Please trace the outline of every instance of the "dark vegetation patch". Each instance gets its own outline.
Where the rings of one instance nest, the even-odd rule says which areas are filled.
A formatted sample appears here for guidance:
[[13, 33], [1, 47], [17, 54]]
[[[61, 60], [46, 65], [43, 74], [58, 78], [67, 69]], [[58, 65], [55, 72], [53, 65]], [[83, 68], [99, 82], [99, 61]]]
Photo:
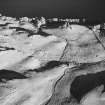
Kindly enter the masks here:
[[15, 48], [10, 47], [12, 48], [8, 47], [6, 47], [0, 46], [0, 51], [4, 51], [11, 50], [15, 50]]
[[57, 61], [51, 61], [49, 62], [43, 66], [37, 69], [31, 69], [26, 72], [27, 74], [30, 70], [30, 72], [43, 72], [48, 71], [60, 66], [60, 65], [64, 64], [69, 65], [69, 62], [65, 62]]
[[46, 28], [51, 29], [55, 28], [59, 28], [61, 26], [65, 24], [65, 22], [61, 21], [63, 22], [56, 21], [58, 22], [51, 22], [47, 21], [46, 26]]
[[0, 82], [2, 82], [2, 79], [9, 81], [9, 80], [18, 79], [24, 79], [28, 78], [20, 73], [14, 71], [2, 69], [1, 71], [0, 69]]
[[31, 35], [35, 34], [34, 31], [23, 28], [19, 27], [8, 27], [11, 29], [16, 29], [16, 31], [24, 31], [30, 34]]
[[39, 29], [39, 30], [36, 34], [46, 37], [50, 36], [52, 34], [49, 34], [45, 32], [42, 31], [42, 29]]
[[[89, 92], [95, 88], [100, 86], [103, 85], [105, 86], [105, 71], [103, 71], [99, 72], [90, 74], [77, 76], [73, 82], [72, 82], [70, 91], [73, 97], [77, 100], [78, 100], [79, 103], [80, 101], [83, 97], [84, 96]], [[102, 91], [105, 92], [105, 89]]]
[[6, 23], [4, 24], [0, 24], [0, 27], [5, 27], [10, 24], [12, 23]]

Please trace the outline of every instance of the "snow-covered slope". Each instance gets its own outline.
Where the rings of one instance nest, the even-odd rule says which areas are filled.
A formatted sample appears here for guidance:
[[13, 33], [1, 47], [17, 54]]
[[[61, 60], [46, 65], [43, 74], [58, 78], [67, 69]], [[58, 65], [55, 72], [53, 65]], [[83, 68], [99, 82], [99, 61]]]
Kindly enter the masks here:
[[[87, 28], [86, 26], [78, 25], [74, 24], [69, 27], [49, 29], [48, 27], [46, 28], [40, 27], [46, 23], [44, 18], [34, 20], [37, 24], [30, 22], [33, 20], [26, 17], [19, 19], [3, 16], [1, 16], [0, 19], [0, 105], [61, 105], [64, 101], [68, 105], [73, 105], [69, 102], [75, 97], [71, 97], [70, 90], [70, 85], [75, 76], [77, 76], [83, 73], [86, 74], [87, 72], [92, 73], [96, 70], [99, 71], [98, 69], [103, 70], [105, 64], [103, 63], [105, 58], [105, 51], [104, 47], [105, 41], [105, 36], [100, 36], [99, 31], [99, 26], [97, 26], [92, 29]], [[84, 105], [88, 105], [87, 100], [91, 100], [86, 97], [81, 104]], [[90, 94], [92, 101], [94, 95]], [[101, 99], [104, 98], [104, 93], [103, 96]], [[84, 66], [80, 66], [83, 64]], [[75, 74], [78, 73], [78, 75]]]

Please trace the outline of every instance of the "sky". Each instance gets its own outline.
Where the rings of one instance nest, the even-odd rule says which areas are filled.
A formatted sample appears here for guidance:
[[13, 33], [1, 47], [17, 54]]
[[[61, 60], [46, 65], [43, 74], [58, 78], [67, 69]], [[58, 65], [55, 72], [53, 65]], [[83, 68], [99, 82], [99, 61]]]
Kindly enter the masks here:
[[17, 17], [25, 16], [32, 17], [38, 16], [53, 17], [62, 17], [66, 18], [70, 17], [77, 18], [85, 17], [95, 19], [100, 18], [105, 19], [105, 11], [104, 13], [105, 7], [105, 0], [0, 0], [0, 13], [4, 14], [5, 15]]

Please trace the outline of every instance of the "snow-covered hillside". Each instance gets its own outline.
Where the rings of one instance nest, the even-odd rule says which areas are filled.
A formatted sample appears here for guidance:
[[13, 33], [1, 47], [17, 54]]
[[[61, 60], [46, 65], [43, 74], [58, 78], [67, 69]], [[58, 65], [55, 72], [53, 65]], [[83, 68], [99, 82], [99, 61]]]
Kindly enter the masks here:
[[[100, 30], [101, 25], [94, 26], [93, 25], [91, 29], [86, 26], [76, 24], [72, 24], [66, 27], [60, 26], [57, 28], [50, 29], [52, 28], [46, 27], [46, 19], [43, 17], [39, 18], [31, 18], [25, 17], [18, 19], [4, 16], [0, 16], [0, 105], [62, 105], [72, 105], [73, 103], [77, 104], [78, 96], [76, 99], [75, 94], [80, 94], [79, 92], [75, 93], [76, 89], [75, 82], [72, 85], [74, 79], [80, 75], [80, 76], [84, 74], [87, 76], [88, 73], [93, 74], [90, 78], [96, 77], [98, 79], [94, 72], [99, 72], [104, 71], [105, 61], [105, 40], [104, 31]], [[79, 102], [83, 105], [87, 105], [86, 100], [88, 95]], [[101, 75], [100, 77], [100, 81], [104, 80], [101, 78], [104, 74], [97, 73], [97, 75]], [[82, 84], [78, 85], [80, 81], [76, 83], [79, 87]], [[93, 93], [91, 97], [95, 95], [93, 95]], [[87, 81], [89, 80], [84, 79]]]

